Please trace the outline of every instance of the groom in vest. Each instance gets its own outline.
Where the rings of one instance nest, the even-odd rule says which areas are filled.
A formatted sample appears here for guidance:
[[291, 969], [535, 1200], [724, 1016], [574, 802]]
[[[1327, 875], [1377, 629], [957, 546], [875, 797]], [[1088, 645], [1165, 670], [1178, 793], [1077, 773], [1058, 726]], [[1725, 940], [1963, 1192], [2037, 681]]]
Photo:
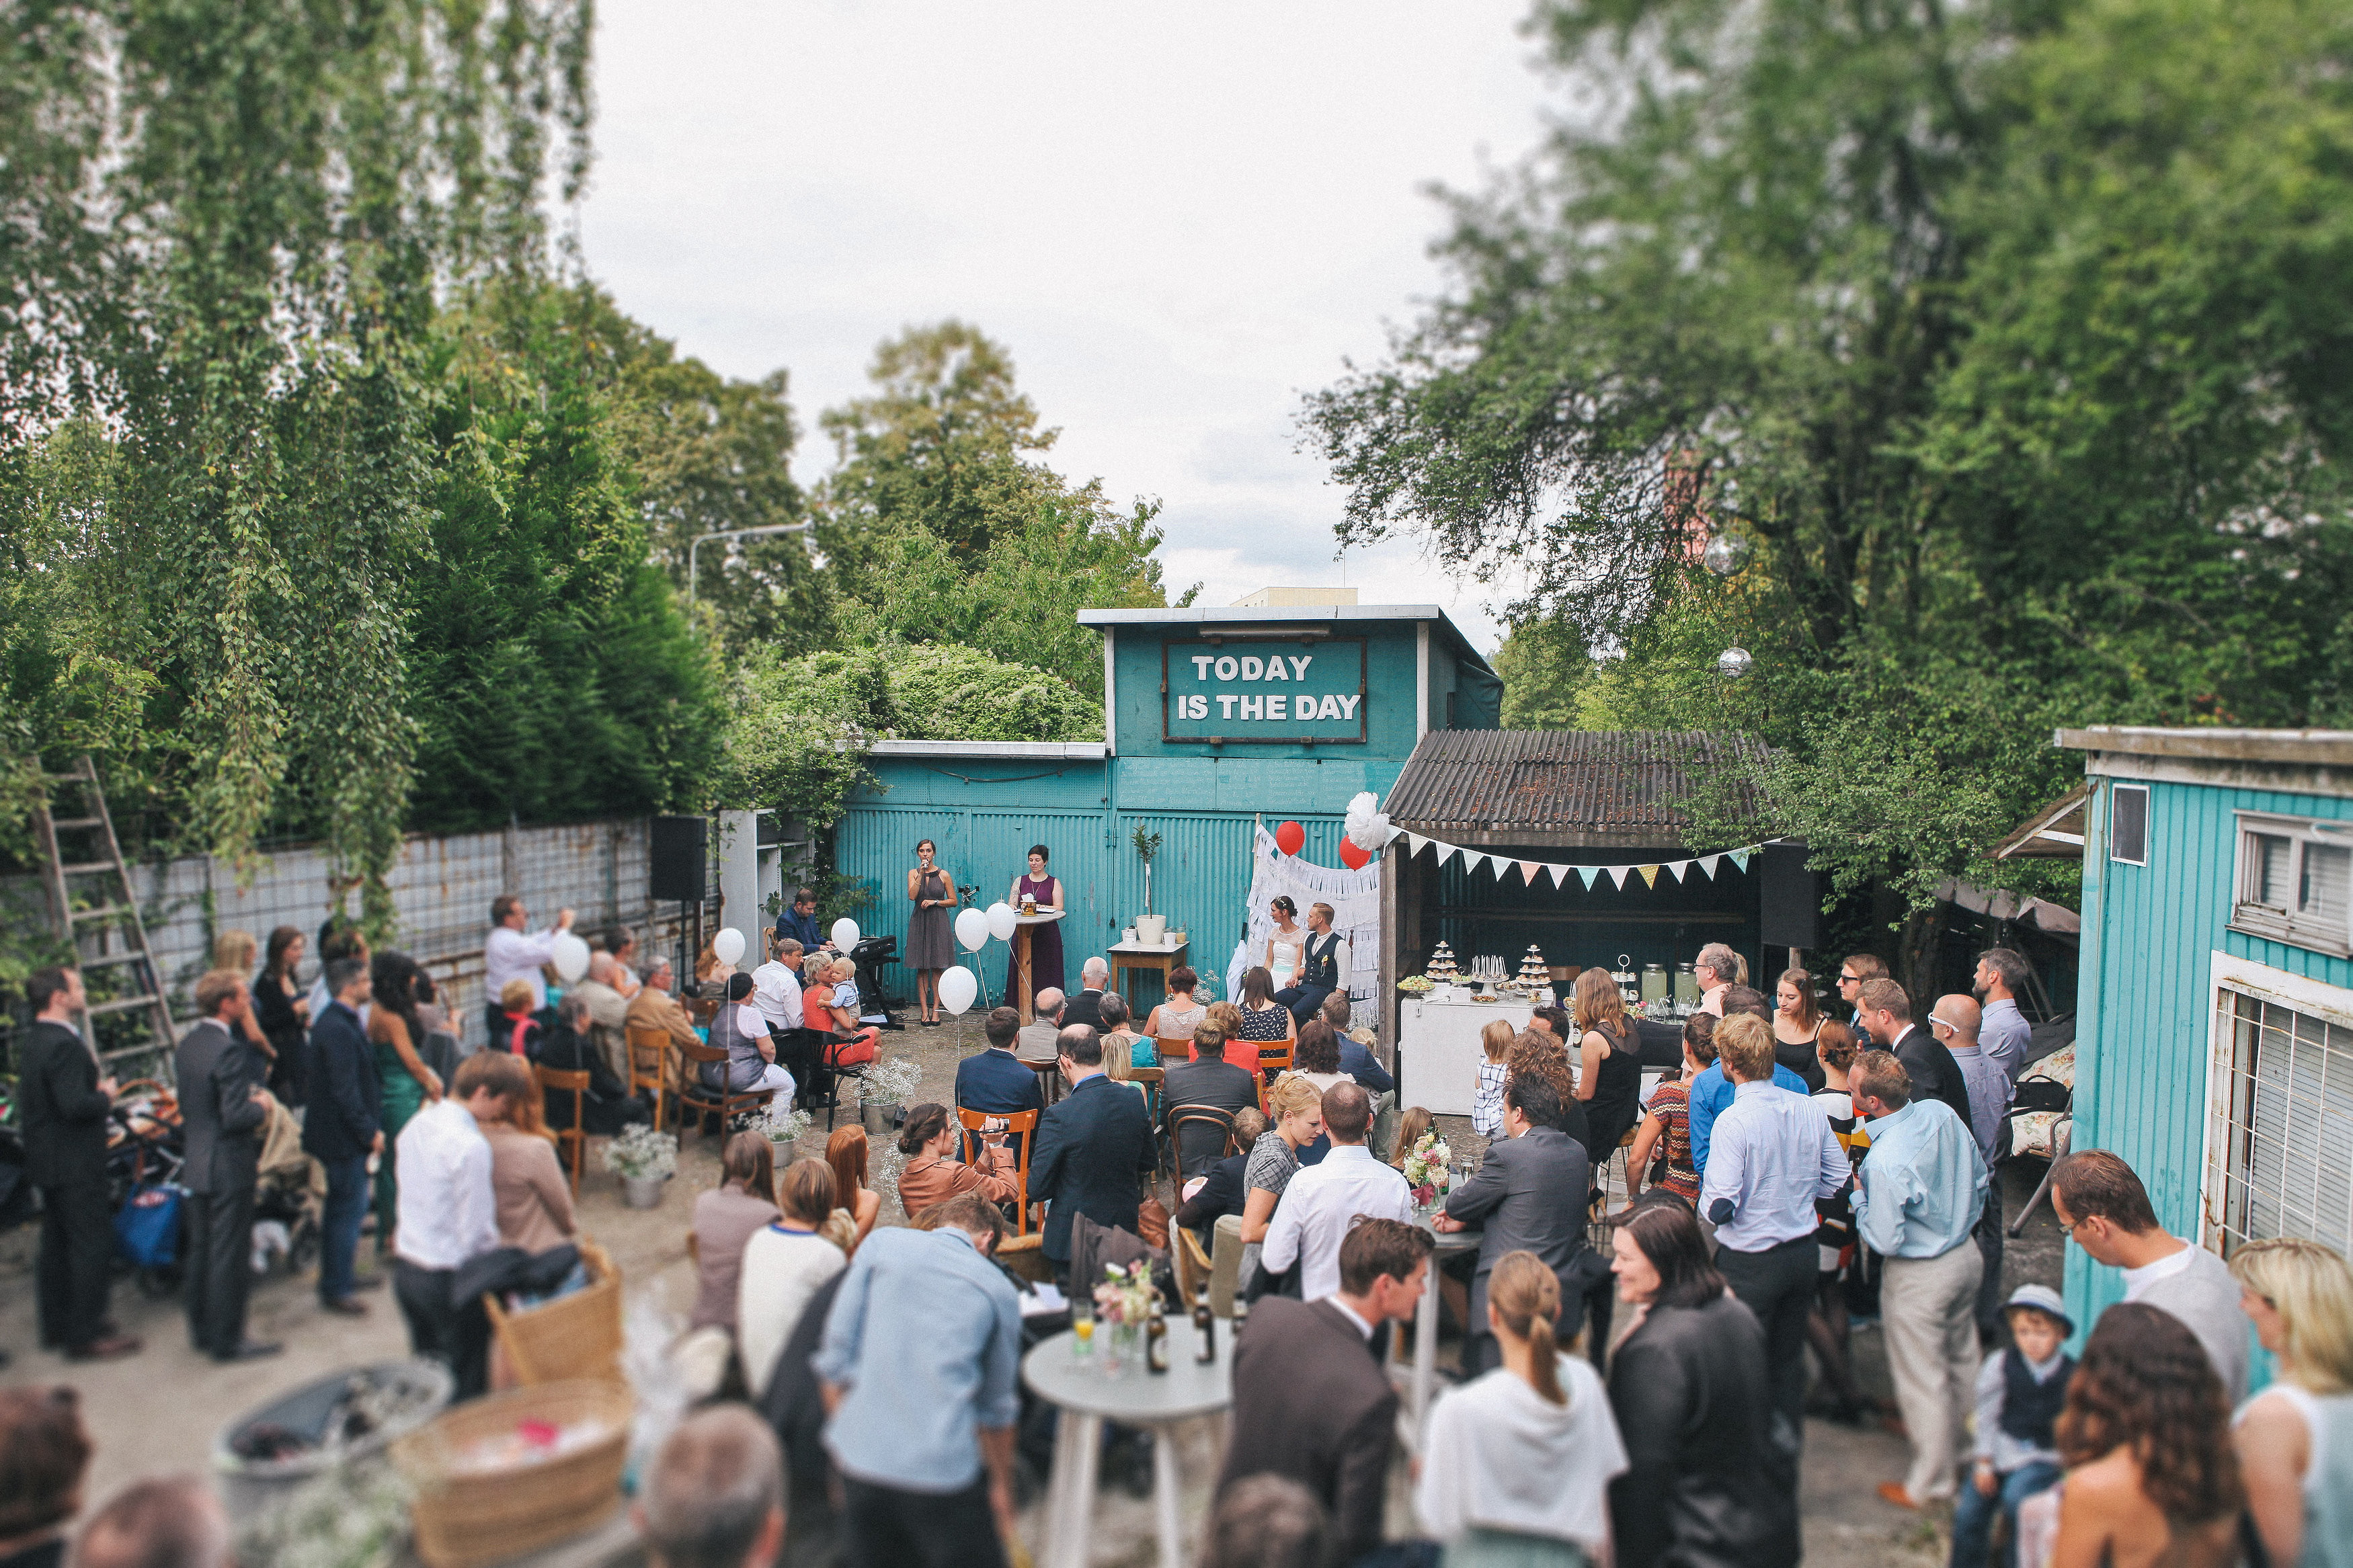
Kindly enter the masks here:
[[1334, 910], [1329, 904], [1319, 902], [1311, 906], [1307, 913], [1308, 934], [1303, 943], [1302, 963], [1294, 984], [1277, 993], [1273, 1000], [1289, 1009], [1301, 1026], [1315, 1015], [1326, 997], [1345, 985], [1350, 964], [1349, 944], [1333, 931]]

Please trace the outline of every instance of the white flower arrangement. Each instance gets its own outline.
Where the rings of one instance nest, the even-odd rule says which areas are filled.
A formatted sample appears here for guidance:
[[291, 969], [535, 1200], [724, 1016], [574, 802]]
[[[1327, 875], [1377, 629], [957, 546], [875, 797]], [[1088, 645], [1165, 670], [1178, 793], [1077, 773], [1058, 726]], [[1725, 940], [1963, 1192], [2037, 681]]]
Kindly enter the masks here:
[[813, 1124], [813, 1117], [809, 1112], [786, 1104], [780, 1109], [772, 1103], [771, 1108], [752, 1121], [750, 1129], [760, 1132], [776, 1145], [792, 1144], [806, 1134]]
[[862, 1102], [871, 1105], [902, 1105], [911, 1102], [923, 1078], [921, 1065], [910, 1058], [890, 1058], [872, 1064], [863, 1076], [860, 1093]]
[[603, 1156], [605, 1171], [627, 1179], [668, 1178], [675, 1174], [679, 1139], [672, 1133], [655, 1131], [650, 1125], [639, 1123], [626, 1129], [607, 1144]]

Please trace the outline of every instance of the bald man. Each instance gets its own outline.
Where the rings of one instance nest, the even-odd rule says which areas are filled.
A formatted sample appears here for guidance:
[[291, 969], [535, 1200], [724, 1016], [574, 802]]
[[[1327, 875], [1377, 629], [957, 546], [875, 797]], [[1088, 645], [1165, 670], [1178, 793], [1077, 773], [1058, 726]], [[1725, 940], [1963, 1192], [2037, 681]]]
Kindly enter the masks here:
[[1036, 991], [1033, 1002], [1034, 1021], [1021, 1029], [1017, 1038], [1015, 1054], [1022, 1062], [1034, 1064], [1056, 1061], [1060, 1054], [1058, 1037], [1063, 1026], [1064, 994], [1059, 988], [1048, 986]]
[[1979, 1038], [1982, 1018], [1978, 1004], [1968, 994], [1951, 994], [1939, 997], [1928, 1018], [1934, 1038], [1947, 1047], [1960, 1069], [1968, 1101], [1970, 1128], [1992, 1178], [1974, 1237], [1986, 1262], [1975, 1310], [1981, 1334], [1989, 1342], [2000, 1342], [2002, 1303], [2003, 1205], [1996, 1148], [2004, 1138], [2003, 1122], [2012, 1099], [2013, 1086], [2002, 1065], [1981, 1048]]

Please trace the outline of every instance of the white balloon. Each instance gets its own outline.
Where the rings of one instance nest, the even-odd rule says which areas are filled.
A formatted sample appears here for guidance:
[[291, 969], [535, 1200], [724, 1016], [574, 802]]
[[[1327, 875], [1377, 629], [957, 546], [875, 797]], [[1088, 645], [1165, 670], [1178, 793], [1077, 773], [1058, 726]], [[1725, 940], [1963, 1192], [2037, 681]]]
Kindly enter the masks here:
[[723, 928], [714, 935], [712, 944], [713, 954], [723, 963], [734, 964], [742, 958], [745, 950], [746, 941], [743, 933], [734, 928]]
[[1018, 915], [1010, 905], [1000, 900], [992, 904], [985, 913], [990, 934], [998, 940], [1010, 942], [1018, 927]]
[[860, 942], [860, 929], [854, 920], [844, 916], [836, 921], [830, 931], [831, 940], [838, 950], [847, 952]]
[[978, 952], [990, 939], [989, 919], [987, 913], [976, 908], [966, 908], [958, 911], [954, 923], [955, 936], [966, 952]]
[[970, 970], [960, 965], [941, 972], [937, 983], [938, 1004], [951, 1015], [962, 1015], [971, 1006], [977, 994], [977, 981]]
[[560, 977], [567, 984], [580, 980], [586, 973], [591, 956], [587, 942], [567, 931], [557, 933], [552, 945], [552, 963]]

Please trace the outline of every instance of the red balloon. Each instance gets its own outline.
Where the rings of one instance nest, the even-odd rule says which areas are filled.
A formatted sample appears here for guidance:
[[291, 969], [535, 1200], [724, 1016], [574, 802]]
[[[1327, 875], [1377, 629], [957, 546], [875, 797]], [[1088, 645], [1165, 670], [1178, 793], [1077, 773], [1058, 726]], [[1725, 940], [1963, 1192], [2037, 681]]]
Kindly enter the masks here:
[[1344, 837], [1339, 849], [1340, 857], [1345, 866], [1352, 869], [1361, 869], [1369, 862], [1372, 854], [1351, 840]]
[[1273, 835], [1280, 852], [1287, 856], [1297, 856], [1303, 847], [1305, 837], [1304, 827], [1295, 820], [1286, 820], [1280, 825]]

